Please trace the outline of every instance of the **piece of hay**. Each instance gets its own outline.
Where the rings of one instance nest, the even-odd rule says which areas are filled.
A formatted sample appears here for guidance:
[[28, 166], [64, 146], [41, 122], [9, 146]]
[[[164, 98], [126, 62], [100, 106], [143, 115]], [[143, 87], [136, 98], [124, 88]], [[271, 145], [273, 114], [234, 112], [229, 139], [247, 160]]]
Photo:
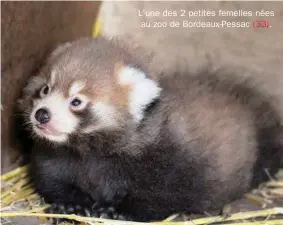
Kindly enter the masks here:
[[97, 17], [94, 23], [93, 27], [93, 31], [92, 36], [94, 37], [101, 36], [102, 34], [102, 26], [103, 20], [102, 22], [102, 17], [101, 12]]

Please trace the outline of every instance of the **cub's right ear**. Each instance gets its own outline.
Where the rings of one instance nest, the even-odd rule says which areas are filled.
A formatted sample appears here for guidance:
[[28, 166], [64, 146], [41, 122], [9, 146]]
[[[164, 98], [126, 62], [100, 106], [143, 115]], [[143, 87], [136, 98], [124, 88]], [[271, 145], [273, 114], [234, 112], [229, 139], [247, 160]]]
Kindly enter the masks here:
[[[23, 105], [24, 101], [24, 100], [25, 99], [21, 98], [17, 100], [16, 103], [18, 107], [21, 107]], [[1, 107], [2, 107], [2, 106], [1, 105]]]
[[50, 57], [49, 55], [49, 59], [51, 59], [59, 55], [66, 50], [72, 45], [70, 42], [67, 42], [59, 45], [52, 51]]

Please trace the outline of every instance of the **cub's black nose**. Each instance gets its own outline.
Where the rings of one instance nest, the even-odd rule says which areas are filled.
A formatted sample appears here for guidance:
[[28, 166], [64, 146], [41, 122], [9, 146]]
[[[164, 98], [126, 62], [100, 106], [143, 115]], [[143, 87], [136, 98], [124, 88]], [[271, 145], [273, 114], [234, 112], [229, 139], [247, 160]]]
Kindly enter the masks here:
[[41, 108], [37, 110], [35, 114], [35, 119], [42, 124], [44, 124], [48, 122], [49, 121], [51, 116], [50, 117], [50, 112], [45, 108]]

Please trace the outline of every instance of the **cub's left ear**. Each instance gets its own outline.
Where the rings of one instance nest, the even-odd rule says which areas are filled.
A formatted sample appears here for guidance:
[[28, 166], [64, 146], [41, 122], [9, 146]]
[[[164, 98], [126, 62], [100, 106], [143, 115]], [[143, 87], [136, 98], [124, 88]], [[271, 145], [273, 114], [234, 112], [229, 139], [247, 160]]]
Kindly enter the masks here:
[[119, 66], [118, 73], [118, 83], [122, 86], [127, 86], [129, 91], [128, 96], [129, 96], [128, 103], [129, 110], [133, 117], [136, 122], [143, 120], [144, 112], [148, 105], [154, 101], [154, 100], [159, 98], [162, 89], [158, 85], [155, 81], [147, 77], [145, 73], [139, 69], [131, 66]]

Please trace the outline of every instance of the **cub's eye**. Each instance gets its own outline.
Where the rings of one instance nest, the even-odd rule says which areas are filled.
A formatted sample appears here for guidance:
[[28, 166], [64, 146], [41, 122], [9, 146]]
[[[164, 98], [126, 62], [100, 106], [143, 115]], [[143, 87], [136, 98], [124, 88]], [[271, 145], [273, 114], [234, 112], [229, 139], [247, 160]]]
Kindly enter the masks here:
[[70, 107], [73, 111], [79, 111], [84, 110], [88, 103], [89, 102], [87, 97], [83, 95], [78, 95], [80, 96], [75, 96], [71, 98], [69, 103]]
[[75, 107], [76, 107], [82, 104], [82, 101], [80, 99], [76, 98], [72, 100], [70, 104]]
[[40, 91], [40, 97], [44, 97], [49, 94], [50, 90], [50, 87], [48, 85], [44, 85]]

